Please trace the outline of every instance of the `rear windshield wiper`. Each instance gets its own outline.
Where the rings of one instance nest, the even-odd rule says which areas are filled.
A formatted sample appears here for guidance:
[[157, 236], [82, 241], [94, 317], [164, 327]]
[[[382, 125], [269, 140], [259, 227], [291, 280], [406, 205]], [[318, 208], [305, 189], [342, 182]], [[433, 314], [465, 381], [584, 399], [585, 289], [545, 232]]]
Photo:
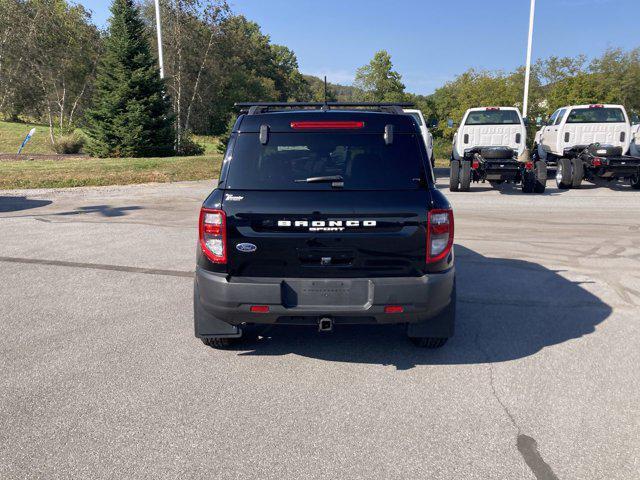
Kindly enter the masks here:
[[332, 176], [325, 176], [311, 177], [304, 179], [296, 179], [295, 182], [298, 183], [327, 183], [331, 182], [333, 186], [343, 186], [344, 178], [340, 175], [334, 175]]

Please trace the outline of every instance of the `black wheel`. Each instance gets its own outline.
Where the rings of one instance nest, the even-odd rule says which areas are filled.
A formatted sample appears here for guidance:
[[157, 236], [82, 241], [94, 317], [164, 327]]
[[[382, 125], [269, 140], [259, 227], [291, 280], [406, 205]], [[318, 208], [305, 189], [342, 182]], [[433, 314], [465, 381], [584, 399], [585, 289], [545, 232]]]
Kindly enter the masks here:
[[460, 162], [457, 160], [451, 160], [450, 167], [450, 191], [454, 192], [459, 190], [460, 179]]
[[546, 163], [540, 160], [535, 162], [534, 175], [535, 173], [534, 193], [544, 193], [546, 188], [547, 176], [547, 170]]
[[421, 348], [435, 349], [440, 348], [446, 344], [448, 338], [432, 337], [411, 337], [411, 341], [417, 346]]
[[514, 152], [511, 148], [507, 147], [487, 147], [480, 150], [480, 154], [483, 158], [488, 159], [508, 159], [513, 158]]
[[584, 168], [582, 160], [579, 158], [574, 158], [571, 160], [572, 170], [572, 179], [571, 184], [572, 188], [578, 188], [581, 186], [584, 175]]
[[523, 193], [533, 193], [535, 185], [535, 172], [527, 170], [523, 173], [522, 184], [522, 189]]
[[557, 162], [557, 167], [555, 179], [556, 179], [556, 184], [558, 188], [563, 190], [571, 188], [572, 182], [572, 169], [571, 160], [567, 158], [559, 158]]
[[460, 169], [460, 190], [465, 192], [470, 190], [471, 178], [471, 161], [462, 161]]
[[202, 342], [206, 345], [213, 348], [218, 349], [223, 349], [228, 348], [234, 344], [237, 339], [231, 338], [201, 338]]
[[640, 173], [631, 177], [630, 182], [632, 188], [638, 190], [640, 190]]

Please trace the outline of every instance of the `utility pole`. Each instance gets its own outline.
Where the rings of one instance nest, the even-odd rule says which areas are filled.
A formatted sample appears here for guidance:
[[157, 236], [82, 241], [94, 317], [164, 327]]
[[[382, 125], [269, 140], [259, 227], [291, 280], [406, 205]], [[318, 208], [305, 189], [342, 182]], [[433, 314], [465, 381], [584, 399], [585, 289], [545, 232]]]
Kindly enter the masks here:
[[523, 115], [526, 119], [528, 112], [528, 100], [529, 90], [530, 76], [531, 64], [532, 46], [533, 28], [534, 24], [535, 4], [535, 0], [531, 0], [528, 40], [527, 55], [525, 77], [524, 93], [523, 108]]
[[164, 64], [163, 55], [162, 32], [161, 25], [160, 4], [159, 0], [155, 0], [156, 29], [157, 31], [158, 56], [160, 73], [160, 78], [164, 80]]

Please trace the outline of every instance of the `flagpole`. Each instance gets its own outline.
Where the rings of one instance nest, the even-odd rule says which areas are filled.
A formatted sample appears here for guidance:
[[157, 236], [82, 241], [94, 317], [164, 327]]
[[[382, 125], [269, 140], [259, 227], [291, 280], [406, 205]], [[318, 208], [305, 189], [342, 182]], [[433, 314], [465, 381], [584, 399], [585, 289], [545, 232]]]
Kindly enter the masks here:
[[525, 82], [524, 89], [523, 112], [523, 116], [526, 118], [528, 114], [528, 104], [529, 88], [530, 78], [531, 64], [532, 46], [533, 28], [534, 24], [535, 4], [535, 0], [531, 0], [530, 10], [529, 31], [528, 36], [527, 57], [526, 61]]
[[164, 80], [164, 64], [163, 55], [162, 32], [161, 26], [160, 5], [159, 0], [155, 0], [155, 7], [156, 25], [157, 35], [158, 53], [158, 57], [160, 73], [160, 78]]

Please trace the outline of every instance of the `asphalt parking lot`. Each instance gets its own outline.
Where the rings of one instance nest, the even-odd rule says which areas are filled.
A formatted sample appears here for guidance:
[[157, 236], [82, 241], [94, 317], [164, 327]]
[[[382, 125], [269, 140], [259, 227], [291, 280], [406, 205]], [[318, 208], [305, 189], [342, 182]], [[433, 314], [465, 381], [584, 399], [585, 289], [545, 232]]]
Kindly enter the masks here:
[[215, 351], [193, 337], [192, 293], [197, 211], [213, 183], [201, 182], [51, 191], [0, 192], [0, 478], [429, 479], [638, 479], [640, 464], [640, 191], [585, 185], [583, 189], [559, 192], [550, 181], [545, 195], [535, 197], [507, 187], [499, 191], [475, 184], [471, 193], [448, 194], [455, 211], [459, 302], [457, 336], [438, 352], [418, 349], [408, 342], [399, 328], [342, 328], [327, 336], [308, 328], [274, 329], [239, 350]]

